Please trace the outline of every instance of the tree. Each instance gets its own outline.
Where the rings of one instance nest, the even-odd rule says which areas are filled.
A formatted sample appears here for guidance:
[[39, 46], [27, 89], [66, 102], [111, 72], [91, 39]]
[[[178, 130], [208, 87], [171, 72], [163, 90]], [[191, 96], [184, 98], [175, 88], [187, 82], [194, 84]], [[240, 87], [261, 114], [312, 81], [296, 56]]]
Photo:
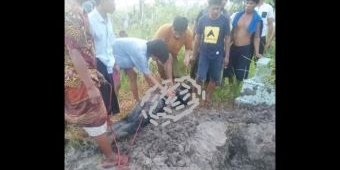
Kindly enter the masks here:
[[144, 0], [139, 0], [139, 8], [140, 22], [142, 22], [144, 14]]

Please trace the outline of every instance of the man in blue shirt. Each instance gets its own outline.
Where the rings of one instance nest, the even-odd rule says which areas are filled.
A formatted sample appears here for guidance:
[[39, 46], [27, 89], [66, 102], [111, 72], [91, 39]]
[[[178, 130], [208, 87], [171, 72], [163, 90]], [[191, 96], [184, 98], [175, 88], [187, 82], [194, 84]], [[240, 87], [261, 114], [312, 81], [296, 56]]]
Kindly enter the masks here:
[[193, 60], [196, 60], [197, 53], [199, 53], [198, 69], [196, 79], [197, 83], [202, 84], [206, 81], [209, 75], [209, 82], [206, 88], [207, 95], [206, 98], [208, 105], [211, 105], [211, 95], [215, 88], [220, 82], [223, 65], [227, 65], [229, 61], [229, 56], [230, 28], [228, 24], [228, 20], [225, 16], [221, 15], [221, 8], [222, 4], [221, 0], [209, 0], [208, 15], [203, 15], [199, 20], [198, 25], [196, 30], [196, 34], [194, 42], [194, 49]]
[[140, 72], [143, 73], [145, 78], [150, 85], [157, 85], [161, 87], [160, 83], [153, 77], [148, 65], [148, 61], [150, 57], [158, 63], [163, 66], [163, 67], [168, 77], [166, 78], [172, 80], [172, 64], [171, 57], [169, 57], [169, 51], [167, 46], [163, 40], [159, 39], [147, 42], [147, 41], [142, 39], [136, 38], [127, 37], [123, 38], [118, 38], [114, 40], [113, 47], [113, 52], [117, 62], [120, 68], [125, 70], [129, 78], [130, 82], [130, 87], [136, 102], [140, 101], [139, 100], [137, 84], [137, 74], [134, 69], [134, 68]]

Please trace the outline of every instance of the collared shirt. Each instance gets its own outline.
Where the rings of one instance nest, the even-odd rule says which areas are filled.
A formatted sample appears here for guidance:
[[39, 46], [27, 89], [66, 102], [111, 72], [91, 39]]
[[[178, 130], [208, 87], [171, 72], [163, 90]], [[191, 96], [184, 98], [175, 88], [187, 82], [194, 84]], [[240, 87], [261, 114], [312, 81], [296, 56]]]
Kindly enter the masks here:
[[136, 69], [144, 74], [150, 74], [151, 72], [148, 66], [148, 61], [150, 57], [147, 53], [147, 41], [143, 39], [137, 38], [128, 37], [126, 38], [119, 38], [115, 39], [113, 46], [112, 46], [116, 60], [121, 69], [136, 68]]
[[113, 67], [115, 63], [115, 57], [113, 56], [112, 47], [113, 41], [115, 37], [110, 19], [106, 20], [104, 19], [98, 11], [96, 7], [93, 11], [88, 14], [88, 16], [90, 23], [91, 28], [91, 32], [94, 38], [95, 43], [96, 57], [106, 65], [109, 74], [113, 73]]

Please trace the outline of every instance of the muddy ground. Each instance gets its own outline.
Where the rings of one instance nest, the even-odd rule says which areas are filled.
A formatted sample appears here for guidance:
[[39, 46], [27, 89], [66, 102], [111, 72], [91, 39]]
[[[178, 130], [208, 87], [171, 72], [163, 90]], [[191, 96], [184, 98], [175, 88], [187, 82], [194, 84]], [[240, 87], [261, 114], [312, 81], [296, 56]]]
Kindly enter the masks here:
[[[129, 142], [132, 137], [121, 139], [118, 143], [121, 152], [128, 152], [130, 159], [128, 168], [132, 170], [275, 170], [275, 107], [269, 107], [259, 106], [254, 109], [216, 110], [197, 109], [192, 113], [181, 119], [164, 127], [154, 125], [150, 124], [140, 130], [136, 138], [135, 144], [129, 149]], [[102, 155], [91, 139], [87, 139], [80, 148], [75, 149], [65, 144], [65, 169], [74, 170], [96, 170], [102, 169], [99, 164]], [[114, 168], [107, 168], [110, 170], [116, 169]], [[112, 148], [116, 148], [114, 144]]]

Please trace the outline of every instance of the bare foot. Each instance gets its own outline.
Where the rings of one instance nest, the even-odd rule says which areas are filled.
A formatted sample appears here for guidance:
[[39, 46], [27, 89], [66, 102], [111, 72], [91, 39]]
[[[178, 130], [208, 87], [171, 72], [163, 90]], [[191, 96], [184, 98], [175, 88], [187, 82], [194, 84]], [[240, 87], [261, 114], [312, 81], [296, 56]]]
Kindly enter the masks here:
[[104, 168], [108, 168], [112, 167], [117, 166], [127, 165], [128, 161], [128, 157], [124, 155], [120, 155], [119, 158], [117, 155], [114, 159], [110, 158], [105, 159], [101, 161], [101, 166]]

